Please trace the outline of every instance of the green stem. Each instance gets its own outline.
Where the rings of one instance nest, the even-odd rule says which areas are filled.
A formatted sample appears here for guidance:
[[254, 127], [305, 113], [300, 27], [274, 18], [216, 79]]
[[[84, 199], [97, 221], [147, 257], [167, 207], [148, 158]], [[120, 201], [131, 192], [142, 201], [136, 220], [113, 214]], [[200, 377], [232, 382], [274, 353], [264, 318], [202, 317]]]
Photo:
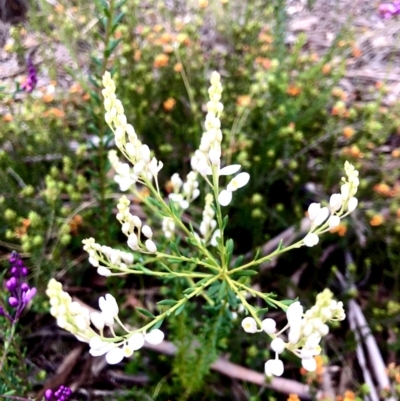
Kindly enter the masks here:
[[[105, 236], [105, 241], [109, 243], [109, 231], [107, 228], [107, 220], [108, 212], [107, 214], [106, 193], [107, 184], [106, 169], [106, 151], [104, 141], [106, 127], [104, 118], [100, 118], [98, 122], [99, 144], [98, 150], [99, 170], [99, 194], [100, 212], [102, 217], [104, 230], [100, 230]], [[110, 0], [109, 5], [107, 23], [105, 31], [103, 57], [101, 69], [99, 78], [101, 79], [106, 71], [108, 62], [110, 55], [108, 52], [109, 44], [111, 39], [115, 9], [115, 0]], [[98, 94], [101, 99], [101, 89]]]

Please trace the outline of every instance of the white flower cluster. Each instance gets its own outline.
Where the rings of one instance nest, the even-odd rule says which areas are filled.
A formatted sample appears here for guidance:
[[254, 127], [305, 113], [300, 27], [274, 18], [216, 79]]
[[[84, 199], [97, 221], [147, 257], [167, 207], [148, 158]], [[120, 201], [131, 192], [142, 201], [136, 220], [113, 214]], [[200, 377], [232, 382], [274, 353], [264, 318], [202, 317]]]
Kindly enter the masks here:
[[[312, 224], [309, 232], [303, 240], [305, 245], [309, 247], [315, 246], [319, 241], [318, 234], [335, 228], [340, 224], [340, 220], [355, 210], [358, 204], [358, 200], [354, 195], [356, 194], [359, 184], [358, 171], [350, 163], [346, 161], [344, 167], [346, 176], [341, 179], [345, 182], [341, 186], [341, 193], [336, 193], [330, 196], [329, 207], [321, 207], [320, 203], [311, 203], [308, 209], [308, 216]], [[318, 233], [314, 231], [322, 226]]]
[[93, 266], [97, 268], [97, 274], [107, 277], [113, 275], [111, 270], [115, 270], [121, 272], [125, 272], [128, 268], [128, 266], [133, 264], [134, 260], [133, 254], [96, 243], [94, 238], [89, 238], [82, 241], [84, 245], [83, 249], [89, 254], [89, 263]]
[[[249, 333], [264, 331], [272, 337], [271, 347], [275, 354], [275, 358], [268, 360], [265, 364], [265, 372], [267, 376], [281, 376], [284, 371], [283, 362], [279, 359], [279, 355], [286, 349], [290, 350], [301, 359], [302, 365], [307, 371], [315, 371], [317, 366], [314, 356], [319, 355], [321, 349], [319, 345], [322, 337], [328, 335], [329, 329], [326, 323], [330, 321], [339, 321], [345, 319], [345, 313], [343, 307], [343, 303], [333, 300], [333, 294], [329, 289], [325, 289], [323, 292], [317, 295], [316, 304], [310, 309], [303, 314], [303, 307], [298, 300], [291, 304], [288, 308], [286, 312], [288, 323], [283, 330], [276, 334], [276, 322], [272, 319], [268, 318], [263, 320], [261, 329], [258, 329], [256, 321], [251, 317], [246, 317], [242, 322], [242, 328]], [[288, 329], [287, 342], [280, 335]]]
[[207, 194], [205, 198], [205, 206], [202, 215], [202, 219], [199, 230], [205, 241], [207, 241], [210, 237], [215, 228], [216, 228], [217, 222], [214, 218], [215, 216], [215, 212], [212, 206], [214, 199], [213, 194]]
[[[123, 338], [115, 336], [112, 337], [103, 337], [103, 331], [105, 326], [111, 328], [111, 333], [114, 333], [113, 327], [116, 322], [122, 326], [118, 317], [119, 309], [118, 305], [115, 299], [111, 294], [107, 294], [103, 297], [99, 297], [99, 307], [101, 312], [90, 312], [87, 308], [83, 307], [77, 302], [73, 302], [69, 294], [62, 290], [62, 285], [54, 279], [50, 279], [46, 293], [49, 297], [51, 306], [50, 312], [57, 320], [57, 324], [62, 328], [72, 333], [81, 341], [89, 343], [91, 356], [96, 356], [105, 355], [106, 361], [110, 364], [117, 364], [125, 357], [129, 357], [137, 350], [143, 347], [145, 342], [155, 345], [161, 343], [164, 338], [164, 334], [160, 329], [155, 329], [147, 333], [135, 332], [126, 334]], [[99, 333], [92, 329], [91, 325], [97, 329]]]
[[47, 295], [50, 299], [50, 314], [56, 318], [58, 326], [72, 333], [81, 341], [88, 342], [95, 333], [90, 326], [90, 313], [88, 309], [83, 307], [77, 302], [72, 301], [72, 299], [70, 295], [62, 290], [62, 285], [54, 279], [50, 279], [46, 292]]
[[110, 162], [115, 171], [114, 180], [119, 186], [121, 191], [124, 192], [126, 191], [133, 185], [137, 182], [139, 178], [133, 171], [131, 167], [128, 163], [122, 163], [119, 159], [115, 150], [110, 150], [108, 156]]
[[[116, 218], [122, 225], [121, 230], [128, 238], [127, 244], [132, 250], [144, 253], [157, 253], [157, 248], [152, 239], [153, 233], [151, 229], [148, 225], [143, 225], [141, 219], [137, 216], [131, 214], [129, 208], [130, 202], [126, 196], [122, 196], [119, 200], [117, 207], [118, 211]], [[143, 245], [141, 239], [142, 233], [146, 239]]]
[[175, 230], [175, 223], [173, 219], [169, 217], [164, 217], [162, 221], [162, 230], [164, 233], [165, 237], [169, 239], [173, 237]]
[[222, 134], [220, 118], [219, 117], [223, 110], [223, 105], [220, 101], [222, 92], [222, 86], [220, 80], [220, 76], [217, 72], [213, 72], [210, 79], [211, 85], [208, 91], [210, 100], [207, 104], [207, 113], [205, 123], [205, 131], [202, 136], [200, 145], [194, 156], [192, 158], [191, 162], [193, 170], [198, 172], [204, 176], [211, 173], [211, 165], [220, 166]]
[[173, 174], [171, 177], [171, 182], [173, 190], [169, 195], [170, 200], [177, 203], [182, 209], [187, 209], [190, 203], [194, 200], [200, 195], [199, 184], [197, 180], [197, 173], [193, 171], [190, 171], [186, 178], [186, 182], [182, 181], [178, 173]]
[[[191, 162], [192, 169], [204, 176], [213, 174], [213, 165], [216, 170], [218, 177], [225, 175], [232, 175], [238, 172], [242, 166], [238, 165], [230, 165], [220, 169], [222, 136], [220, 116], [223, 110], [223, 105], [220, 101], [222, 92], [222, 86], [220, 80], [220, 76], [217, 72], [213, 72], [211, 76], [211, 85], [208, 91], [210, 100], [207, 104], [207, 113], [205, 123], [205, 131], [202, 136], [199, 148], [192, 157]], [[218, 197], [219, 203], [223, 206], [227, 206], [231, 201], [233, 192], [247, 184], [250, 178], [248, 173], [242, 172], [232, 179], [224, 190], [222, 190]]]
[[[120, 100], [116, 97], [115, 92], [116, 88], [109, 72], [105, 72], [103, 79], [103, 84], [104, 88], [102, 92], [104, 98], [105, 116], [105, 120], [114, 133], [116, 145], [133, 164], [133, 175], [124, 163], [116, 168], [120, 187], [121, 181], [126, 180], [122, 185], [123, 188], [127, 188], [131, 179], [135, 177], [151, 180], [153, 177], [157, 177], [158, 173], [164, 165], [154, 157], [151, 157], [151, 153], [149, 147], [141, 143], [132, 125], [127, 123], [127, 119], [124, 113], [124, 109]], [[116, 163], [114, 156], [112, 162]]]

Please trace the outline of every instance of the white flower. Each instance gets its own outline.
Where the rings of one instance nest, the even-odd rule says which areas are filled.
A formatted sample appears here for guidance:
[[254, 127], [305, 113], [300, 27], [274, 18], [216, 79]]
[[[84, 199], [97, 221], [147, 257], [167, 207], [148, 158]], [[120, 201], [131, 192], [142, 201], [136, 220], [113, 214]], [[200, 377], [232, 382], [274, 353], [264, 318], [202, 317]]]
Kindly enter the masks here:
[[347, 208], [350, 213], [354, 211], [356, 208], [358, 204], [358, 202], [357, 198], [353, 197], [351, 197], [348, 202]]
[[104, 319], [101, 313], [97, 312], [93, 312], [90, 314], [90, 318], [93, 325], [99, 330], [103, 330], [105, 324]]
[[111, 294], [106, 294], [106, 296], [104, 297], [100, 297], [99, 300], [99, 305], [105, 325], [110, 326], [114, 325], [114, 318], [118, 315], [119, 309], [115, 299]]
[[145, 339], [144, 335], [141, 333], [135, 333], [128, 339], [128, 343], [129, 347], [131, 347], [133, 351], [138, 350], [143, 347]]
[[330, 204], [331, 211], [334, 212], [338, 211], [341, 208], [343, 201], [342, 195], [338, 193], [331, 195], [329, 204]]
[[221, 238], [219, 237], [221, 236], [220, 229], [216, 229], [218, 230], [215, 230], [210, 241], [210, 244], [215, 247], [218, 245], [217, 238]]
[[128, 237], [127, 244], [132, 250], [137, 250], [138, 248], [138, 239], [136, 234], [135, 233], [131, 233]]
[[152, 230], [151, 229], [148, 225], [144, 225], [142, 228], [142, 231], [143, 235], [150, 239], [152, 238], [153, 234]]
[[232, 192], [244, 186], [249, 182], [250, 176], [247, 172], [242, 172], [237, 175], [231, 180], [227, 186], [227, 190]]
[[117, 364], [122, 361], [123, 357], [124, 359], [125, 354], [123, 349], [119, 347], [118, 347], [109, 351], [106, 355], [106, 359], [107, 363], [113, 365], [113, 364]]
[[257, 325], [255, 319], [251, 317], [247, 317], [243, 319], [241, 325], [245, 332], [251, 333], [255, 333], [259, 330], [257, 330]]
[[232, 192], [224, 189], [225, 190], [222, 190], [218, 197], [218, 200], [221, 206], [228, 206], [232, 199]]
[[230, 165], [226, 166], [221, 169], [220, 169], [218, 174], [219, 176], [223, 176], [232, 175], [239, 171], [241, 167], [241, 165], [237, 164], [233, 164], [235, 165]]
[[110, 270], [107, 267], [103, 266], [99, 266], [97, 270], [97, 273], [102, 276], [107, 277], [111, 275], [112, 274]]
[[321, 207], [319, 203], [311, 203], [308, 208], [308, 216], [311, 221], [314, 221], [315, 219], [318, 215], [320, 211]]
[[291, 326], [295, 325], [299, 325], [302, 319], [303, 313], [303, 307], [299, 301], [296, 301], [291, 304], [288, 308], [286, 312], [286, 316], [289, 324]]
[[284, 366], [282, 361], [278, 359], [270, 359], [272, 360], [268, 360], [265, 364], [265, 373], [268, 377], [275, 376], [280, 376], [283, 374], [284, 370]]
[[330, 231], [338, 226], [339, 226], [340, 222], [340, 217], [336, 215], [331, 215], [328, 221], [329, 227]]
[[156, 345], [160, 344], [163, 340], [164, 338], [164, 334], [161, 330], [157, 329], [154, 329], [145, 335], [145, 341], [149, 343], [149, 344]]
[[152, 240], [149, 239], [145, 241], [145, 245], [147, 250], [152, 253], [156, 253], [157, 252], [157, 248], [155, 244]]
[[282, 353], [285, 349], [285, 343], [281, 338], [277, 337], [278, 338], [273, 339], [271, 343], [271, 347], [273, 351], [274, 351], [278, 354]]
[[317, 234], [313, 233], [308, 233], [304, 239], [303, 240], [305, 245], [309, 247], [312, 247], [318, 244], [319, 240], [319, 238]]
[[103, 355], [107, 353], [111, 350], [115, 348], [117, 346], [113, 343], [111, 343], [103, 341], [98, 337], [93, 337], [95, 338], [90, 339], [89, 346], [90, 344], [90, 349], [89, 353], [94, 357]]
[[310, 372], [316, 371], [317, 365], [315, 358], [304, 358], [306, 359], [302, 359], [302, 365], [304, 369]]
[[262, 321], [262, 329], [268, 334], [272, 334], [276, 332], [276, 321], [270, 318], [267, 318]]
[[221, 150], [220, 148], [218, 149], [213, 148], [209, 150], [208, 155], [210, 160], [213, 165], [219, 165], [221, 156]]
[[317, 216], [314, 220], [313, 222], [315, 226], [319, 226], [319, 225], [323, 224], [328, 217], [329, 215], [329, 211], [327, 207], [322, 207], [324, 208], [321, 208]]

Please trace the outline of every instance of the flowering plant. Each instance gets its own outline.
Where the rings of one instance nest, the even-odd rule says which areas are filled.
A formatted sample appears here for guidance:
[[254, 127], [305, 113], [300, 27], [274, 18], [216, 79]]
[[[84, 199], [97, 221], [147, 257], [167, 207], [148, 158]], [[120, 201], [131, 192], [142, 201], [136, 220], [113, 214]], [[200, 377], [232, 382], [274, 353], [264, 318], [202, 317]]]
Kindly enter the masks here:
[[[110, 293], [99, 299], [100, 312], [92, 312], [71, 299], [68, 293], [64, 292], [60, 283], [53, 279], [49, 283], [47, 293], [50, 298], [52, 316], [56, 316], [58, 325], [74, 334], [79, 340], [88, 342], [92, 356], [105, 355], [108, 363], [115, 364], [130, 356], [147, 342], [157, 344], [163, 341], [164, 335], [160, 328], [166, 318], [180, 314], [189, 303], [199, 296], [204, 298], [208, 307], [219, 311], [215, 320], [223, 315], [232, 321], [232, 310], [237, 310], [240, 305], [247, 315], [242, 322], [243, 329], [250, 333], [264, 330], [272, 339], [271, 346], [277, 357], [265, 363], [265, 374], [280, 376], [283, 372], [283, 364], [278, 357], [286, 348], [300, 358], [305, 369], [315, 370], [314, 356], [320, 352], [319, 342], [328, 332], [327, 321], [345, 319], [342, 303], [334, 301], [330, 291], [326, 290], [318, 296], [316, 305], [303, 314], [303, 308], [298, 300], [290, 305], [276, 299], [275, 295], [259, 291], [251, 287], [250, 277], [257, 274], [256, 267], [290, 250], [304, 246], [311, 247], [318, 243], [320, 235], [338, 226], [342, 218], [353, 212], [357, 205], [358, 171], [346, 161], [341, 192], [333, 194], [326, 206], [313, 202], [308, 209], [310, 228], [306, 236], [290, 246], [285, 247], [281, 244], [269, 255], [260, 257], [256, 255], [250, 262], [243, 263], [243, 258], [233, 258], [234, 243], [224, 235], [228, 219], [222, 211], [233, 200], [234, 193], [249, 182], [250, 177], [238, 164], [224, 165], [222, 158], [223, 138], [220, 119], [223, 108], [221, 101], [222, 87], [219, 73], [212, 72], [204, 130], [199, 147], [191, 157], [191, 170], [183, 181], [176, 173], [171, 178], [172, 191], [166, 199], [160, 188], [158, 176], [163, 164], [152, 153], [148, 146], [141, 142], [132, 125], [128, 123], [122, 104], [115, 95], [116, 87], [108, 71], [103, 78], [103, 91], [106, 122], [114, 133], [116, 146], [130, 163], [121, 162], [115, 150], [110, 152], [109, 159], [115, 172], [114, 178], [122, 191], [130, 191], [129, 195], [122, 195], [117, 206], [117, 217], [130, 251], [126, 252], [97, 243], [94, 238], [84, 239], [84, 250], [89, 254], [89, 261], [102, 276], [124, 276], [128, 274], [153, 276], [167, 281], [176, 280], [187, 285], [179, 299], [164, 299], [158, 303], [158, 315], [141, 308], [136, 309], [149, 318], [149, 322], [139, 329], [130, 329], [120, 320], [118, 303]], [[141, 200], [154, 216], [159, 217], [163, 234], [157, 240], [152, 228], [131, 210], [131, 196]], [[269, 307], [280, 308], [287, 313], [288, 325], [277, 333], [273, 319], [261, 319]], [[189, 206], [201, 196], [202, 181], [205, 185], [204, 206], [200, 223], [188, 218]], [[248, 300], [249, 295], [264, 301], [265, 307], [255, 307]], [[225, 187], [221, 185], [222, 176], [234, 176]], [[150, 196], [143, 196], [142, 187], [147, 187]], [[281, 335], [289, 328], [287, 342]], [[117, 324], [122, 332], [113, 330]]]

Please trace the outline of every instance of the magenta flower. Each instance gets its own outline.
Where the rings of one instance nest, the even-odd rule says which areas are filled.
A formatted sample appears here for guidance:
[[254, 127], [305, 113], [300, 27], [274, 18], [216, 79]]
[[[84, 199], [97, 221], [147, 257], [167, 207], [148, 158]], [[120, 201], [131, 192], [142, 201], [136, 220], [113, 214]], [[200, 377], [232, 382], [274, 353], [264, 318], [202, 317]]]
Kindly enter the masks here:
[[72, 390], [68, 387], [61, 385], [58, 389], [58, 390], [54, 392], [50, 389], [46, 389], [44, 396], [46, 401], [67, 401], [70, 397], [72, 394]]
[[28, 76], [25, 81], [21, 86], [21, 88], [25, 91], [29, 93], [32, 92], [36, 85], [38, 80], [37, 79], [37, 74], [36, 69], [33, 64], [32, 60], [29, 56], [27, 63], [28, 69]]
[[383, 3], [379, 6], [378, 11], [379, 15], [384, 19], [389, 19], [396, 15], [400, 15], [400, 1], [398, 0], [397, 1], [391, 2], [387, 2]]
[[0, 307], [0, 314], [8, 318], [13, 324], [17, 321], [26, 306], [35, 295], [36, 293], [36, 288], [28, 286], [27, 281], [28, 270], [21, 259], [20, 255], [14, 251], [10, 258], [10, 271], [11, 277], [6, 281], [5, 286], [9, 293], [8, 303], [14, 311], [14, 313], [9, 313], [2, 307]]

